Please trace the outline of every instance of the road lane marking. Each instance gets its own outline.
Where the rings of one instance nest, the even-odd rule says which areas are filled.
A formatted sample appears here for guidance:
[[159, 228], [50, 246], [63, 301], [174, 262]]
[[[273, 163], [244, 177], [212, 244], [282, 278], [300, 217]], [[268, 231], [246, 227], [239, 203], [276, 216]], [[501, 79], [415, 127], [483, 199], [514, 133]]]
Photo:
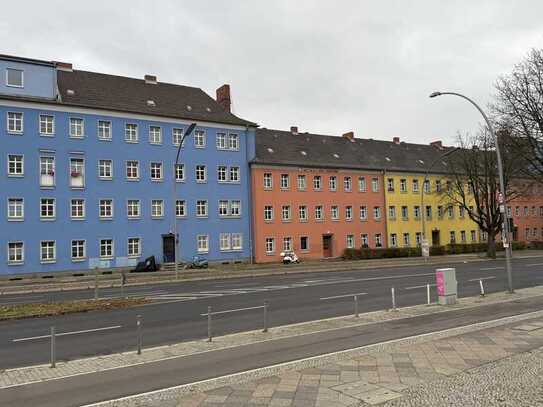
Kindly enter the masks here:
[[[219, 311], [211, 312], [211, 315], [222, 314], [232, 313], [237, 312], [249, 310], [260, 309], [265, 307], [263, 306], [256, 306], [252, 307], [249, 307], [236, 309], [230, 310]], [[199, 314], [202, 316], [208, 316], [208, 313], [202, 313], [204, 314]]]
[[481, 271], [485, 271], [496, 270], [504, 269], [504, 267], [502, 266], [498, 267], [494, 267], [480, 268]]
[[527, 264], [526, 267], [532, 267], [539, 266], [543, 266], [543, 263], [533, 263], [531, 264]]
[[356, 293], [341, 295], [332, 296], [328, 297], [323, 297], [319, 299], [321, 300], [326, 300], [342, 298], [349, 297], [359, 296], [363, 295], [367, 295], [369, 293], [362, 292], [360, 293]]
[[430, 287], [434, 287], [437, 285], [435, 284], [429, 284], [425, 285], [415, 286], [409, 287], [405, 287], [406, 290], [419, 289], [423, 288], [427, 288], [427, 285], [430, 285]]
[[478, 282], [480, 280], [485, 280], [494, 279], [497, 277], [493, 276], [488, 276], [490, 277], [486, 277], [476, 278], [468, 280], [468, 281], [473, 282]]
[[[99, 328], [84, 330], [68, 332], [61, 333], [57, 333], [56, 336], [63, 336], [80, 334], [87, 333], [103, 331], [117, 329], [123, 327], [120, 325], [116, 325], [118, 326], [111, 326], [107, 327]], [[24, 338], [12, 339], [12, 342], [21, 342], [34, 340], [41, 339], [49, 338], [52, 336], [49, 334], [47, 335], [37, 336]]]

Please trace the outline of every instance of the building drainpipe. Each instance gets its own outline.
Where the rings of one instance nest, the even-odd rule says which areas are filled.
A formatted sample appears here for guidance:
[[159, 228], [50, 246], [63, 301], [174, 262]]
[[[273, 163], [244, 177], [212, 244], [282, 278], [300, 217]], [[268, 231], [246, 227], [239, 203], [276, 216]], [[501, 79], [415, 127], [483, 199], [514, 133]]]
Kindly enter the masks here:
[[[249, 126], [246, 125], [245, 131], [246, 149], [246, 159], [248, 171], [247, 182], [248, 209], [249, 219], [249, 254], [250, 264], [254, 264], [254, 255], [253, 242], [254, 238], [253, 233], [253, 206], [252, 175], [252, 167], [250, 163], [248, 155], [249, 151], [249, 137], [248, 132]], [[256, 147], [256, 138], [255, 140], [255, 149]], [[255, 132], [255, 139], [256, 137], [256, 130]]]
[[383, 210], [383, 215], [385, 230], [383, 241], [383, 248], [388, 248], [388, 239], [389, 235], [388, 226], [388, 203], [386, 199], [386, 184], [385, 180], [387, 172], [385, 168], [381, 171], [382, 175], [382, 181], [383, 201], [384, 205]]

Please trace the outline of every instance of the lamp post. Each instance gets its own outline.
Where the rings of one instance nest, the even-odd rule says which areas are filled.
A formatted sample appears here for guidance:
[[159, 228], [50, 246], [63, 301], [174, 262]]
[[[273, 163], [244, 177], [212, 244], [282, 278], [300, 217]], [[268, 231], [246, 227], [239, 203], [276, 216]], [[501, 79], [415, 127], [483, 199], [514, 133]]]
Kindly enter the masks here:
[[177, 192], [177, 168], [181, 150], [181, 148], [186, 138], [192, 133], [196, 126], [196, 123], [192, 123], [188, 127], [183, 134], [178, 146], [176, 158], [173, 170], [173, 224], [174, 246], [174, 259], [175, 275], [176, 281], [178, 278], [178, 254], [179, 242], [177, 228]]
[[509, 233], [509, 224], [505, 207], [506, 198], [505, 191], [505, 186], [502, 162], [498, 139], [497, 138], [492, 125], [487, 116], [484, 112], [473, 100], [466, 96], [455, 92], [434, 92], [429, 95], [430, 99], [443, 95], [450, 95], [457, 96], [466, 100], [474, 106], [480, 113], [483, 117], [486, 123], [490, 133], [495, 143], [496, 150], [498, 171], [500, 187], [500, 212], [503, 214], [504, 220], [502, 231], [502, 237], [506, 254], [506, 265], [508, 284], [508, 290], [510, 294], [514, 292], [512, 277], [511, 254], [511, 247], [509, 241], [510, 238]]
[[434, 159], [430, 166], [427, 168], [423, 182], [423, 186], [421, 196], [421, 208], [422, 238], [423, 242], [420, 243], [426, 242], [426, 225], [425, 221], [426, 213], [424, 203], [424, 198], [426, 183], [429, 182], [429, 174], [430, 172], [437, 162], [441, 160], [459, 150], [457, 146], [456, 148], [450, 150], [441, 155]]

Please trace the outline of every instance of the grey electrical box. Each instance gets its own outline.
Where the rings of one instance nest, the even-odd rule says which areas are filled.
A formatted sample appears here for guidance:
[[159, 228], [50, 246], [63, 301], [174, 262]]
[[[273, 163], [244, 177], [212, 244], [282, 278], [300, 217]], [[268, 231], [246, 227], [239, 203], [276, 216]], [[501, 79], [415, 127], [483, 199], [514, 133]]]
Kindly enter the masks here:
[[451, 305], [456, 304], [457, 300], [457, 287], [456, 272], [455, 268], [443, 268], [439, 269], [436, 269], [436, 285], [438, 297], [438, 303], [441, 305]]

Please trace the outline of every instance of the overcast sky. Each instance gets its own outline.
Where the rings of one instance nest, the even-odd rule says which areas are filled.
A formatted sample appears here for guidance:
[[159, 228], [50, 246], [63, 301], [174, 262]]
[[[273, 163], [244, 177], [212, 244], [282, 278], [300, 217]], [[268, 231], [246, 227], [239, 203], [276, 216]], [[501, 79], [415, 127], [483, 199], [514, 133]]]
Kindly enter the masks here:
[[157, 75], [159, 80], [199, 87], [214, 95], [217, 87], [224, 83], [231, 84], [235, 113], [264, 127], [284, 129], [296, 124], [301, 131], [338, 135], [353, 129], [356, 137], [386, 139], [398, 136], [403, 140], [424, 143], [439, 139], [453, 144], [457, 132], [475, 130], [480, 120], [477, 112], [465, 102], [455, 97], [427, 98], [433, 90], [454, 90], [471, 96], [483, 105], [489, 102], [496, 77], [509, 71], [532, 47], [543, 48], [543, 1], [475, 1], [329, 1], [260, 1], [256, 0], [198, 1], [28, 1], [20, 0], [3, 3], [0, 21], [0, 53], [71, 62], [75, 68], [138, 77], [148, 73]]

